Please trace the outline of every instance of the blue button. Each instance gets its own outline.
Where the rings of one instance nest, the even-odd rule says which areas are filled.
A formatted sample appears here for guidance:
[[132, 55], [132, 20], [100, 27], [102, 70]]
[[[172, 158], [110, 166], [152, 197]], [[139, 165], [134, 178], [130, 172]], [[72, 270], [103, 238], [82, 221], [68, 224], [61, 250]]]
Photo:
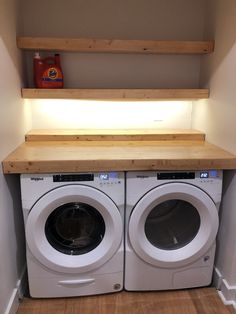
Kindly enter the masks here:
[[210, 171], [209, 172], [211, 178], [216, 178], [218, 173], [217, 170], [212, 170]]

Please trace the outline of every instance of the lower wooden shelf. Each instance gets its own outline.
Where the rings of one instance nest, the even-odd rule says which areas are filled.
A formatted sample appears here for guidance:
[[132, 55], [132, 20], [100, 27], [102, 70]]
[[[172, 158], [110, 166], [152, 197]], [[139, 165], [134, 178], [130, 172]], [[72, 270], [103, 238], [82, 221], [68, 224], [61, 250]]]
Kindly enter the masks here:
[[48, 89], [22, 88], [22, 97], [26, 99], [68, 99], [109, 100], [172, 100], [182, 100], [201, 99], [205, 99], [209, 98], [209, 89]]
[[183, 141], [205, 141], [205, 134], [197, 130], [190, 129], [144, 129], [138, 128], [140, 129], [34, 129], [28, 132], [25, 136], [25, 142], [52, 141], [117, 141]]
[[135, 129], [129, 130], [125, 129], [113, 130], [106, 129], [102, 130], [92, 129], [56, 129], [42, 130], [32, 130], [26, 134], [26, 141], [17, 148], [4, 159], [2, 163], [4, 173], [8, 174], [25, 173], [50, 173], [100, 171], [172, 170], [183, 170], [236, 169], [236, 156], [224, 150], [205, 141], [205, 137], [203, 133], [196, 130], [164, 129]]

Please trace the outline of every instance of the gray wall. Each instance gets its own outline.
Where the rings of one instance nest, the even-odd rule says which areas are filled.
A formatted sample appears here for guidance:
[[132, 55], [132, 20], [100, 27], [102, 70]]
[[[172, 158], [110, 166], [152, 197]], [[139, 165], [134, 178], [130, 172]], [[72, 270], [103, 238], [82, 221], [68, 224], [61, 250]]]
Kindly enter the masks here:
[[38, 1], [34, 0], [23, 0], [21, 6], [21, 15], [24, 19], [22, 32], [26, 35], [41, 36], [54, 36], [58, 34], [60, 36], [79, 37], [116, 38], [156, 39], [165, 40], [172, 39], [187, 40], [190, 38], [197, 40], [202, 38], [203, 24], [204, 17], [202, 16], [205, 0], [147, 0], [122, 0], [118, 1], [112, 0], [70, 0], [70, 2], [63, 0], [53, 0], [49, 1], [45, 0]]
[[[205, 0], [119, 0], [102, 0], [98, 1], [92, 0], [73, 0], [69, 1], [61, 0], [43, 0], [39, 1], [33, 0], [21, 0], [21, 11], [22, 25], [21, 34], [26, 36], [73, 37], [132, 39], [181, 40], [199, 40], [203, 39]], [[199, 87], [199, 66], [200, 58], [196, 56], [139, 55], [115, 54], [91, 54], [63, 53], [62, 58], [62, 63], [65, 76], [65, 87], [78, 88], [139, 88], [178, 88]], [[32, 54], [28, 55], [26, 85], [32, 86]]]

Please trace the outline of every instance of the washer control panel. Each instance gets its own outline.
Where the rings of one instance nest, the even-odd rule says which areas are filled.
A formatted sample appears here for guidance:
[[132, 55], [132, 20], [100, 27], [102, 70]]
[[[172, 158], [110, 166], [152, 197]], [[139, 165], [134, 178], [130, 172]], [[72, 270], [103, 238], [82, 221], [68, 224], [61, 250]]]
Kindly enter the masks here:
[[221, 172], [216, 170], [210, 170], [208, 171], [202, 171], [198, 172], [199, 176], [201, 182], [213, 182], [213, 180], [214, 180], [221, 177]]
[[125, 176], [125, 172], [113, 171], [104, 171], [99, 172], [68, 173], [40, 174], [21, 174], [20, 181], [21, 179], [21, 191], [25, 206], [29, 208], [43, 195], [55, 189], [67, 186], [73, 189], [73, 185], [74, 186], [80, 185], [92, 187], [98, 189], [106, 194], [119, 206], [124, 203]]
[[117, 172], [103, 172], [101, 173], [82, 173], [72, 174], [74, 173], [68, 174], [57, 174], [53, 175], [53, 182], [64, 183], [75, 182], [88, 182], [97, 181], [99, 184], [99, 186], [110, 186], [116, 184], [121, 184], [121, 180], [119, 178], [119, 173]]
[[99, 185], [102, 186], [111, 186], [117, 184], [121, 184], [121, 180], [119, 178], [119, 173], [117, 172], [104, 172], [102, 173], [98, 173]]
[[53, 182], [73, 182], [90, 181], [94, 181], [94, 174], [84, 173], [82, 174], [61, 174], [53, 175]]

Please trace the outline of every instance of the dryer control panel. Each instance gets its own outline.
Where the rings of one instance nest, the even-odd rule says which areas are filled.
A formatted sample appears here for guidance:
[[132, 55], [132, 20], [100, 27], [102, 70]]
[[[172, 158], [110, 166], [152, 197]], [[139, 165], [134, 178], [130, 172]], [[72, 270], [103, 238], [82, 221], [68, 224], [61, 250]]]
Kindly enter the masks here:
[[195, 179], [195, 172], [159, 172], [161, 173], [157, 173], [157, 179], [160, 180], [168, 180], [185, 179]]
[[221, 177], [221, 171], [213, 170], [210, 170], [206, 171], [200, 171], [192, 172], [194, 171], [188, 172], [179, 172], [181, 171], [175, 172], [158, 172], [157, 175], [157, 179], [160, 180], [182, 180], [200, 179], [215, 179]]
[[222, 187], [222, 183], [223, 171], [214, 169], [202, 169], [193, 171], [195, 170], [158, 171], [137, 171], [127, 172], [126, 176], [127, 180], [127, 189], [129, 189], [129, 194], [127, 202], [130, 204], [135, 204], [140, 197], [140, 193], [144, 194], [148, 192], [152, 189], [159, 186], [163, 185], [163, 187], [168, 184], [171, 184], [176, 182], [180, 182], [184, 184], [189, 184], [199, 188], [207, 193], [214, 200], [215, 204], [219, 204], [221, 199]]

